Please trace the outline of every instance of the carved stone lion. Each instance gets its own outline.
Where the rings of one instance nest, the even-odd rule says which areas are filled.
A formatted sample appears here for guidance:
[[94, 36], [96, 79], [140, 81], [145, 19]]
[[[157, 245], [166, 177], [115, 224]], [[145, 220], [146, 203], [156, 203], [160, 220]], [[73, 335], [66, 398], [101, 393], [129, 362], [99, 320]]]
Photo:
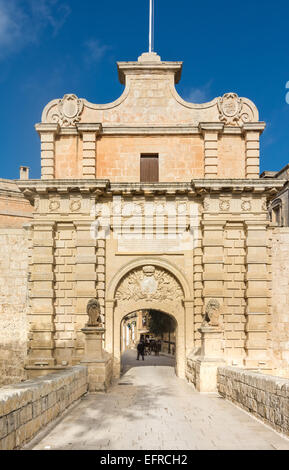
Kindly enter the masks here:
[[221, 326], [220, 317], [220, 306], [219, 302], [215, 299], [213, 299], [208, 302], [206, 308], [204, 320], [204, 326], [212, 326], [217, 327]]
[[91, 327], [101, 327], [103, 326], [102, 321], [100, 310], [100, 305], [97, 299], [92, 299], [88, 302], [87, 307], [87, 313], [89, 317], [89, 320], [86, 326]]

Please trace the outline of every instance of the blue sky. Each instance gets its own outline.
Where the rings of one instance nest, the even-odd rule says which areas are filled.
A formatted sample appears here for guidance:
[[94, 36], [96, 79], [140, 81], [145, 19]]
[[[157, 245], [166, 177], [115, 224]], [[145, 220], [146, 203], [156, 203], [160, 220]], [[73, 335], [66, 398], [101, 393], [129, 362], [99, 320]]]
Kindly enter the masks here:
[[[120, 60], [136, 60], [139, 55], [148, 49], [148, 0], [0, 0], [0, 98], [1, 106], [0, 147], [1, 163], [0, 178], [18, 178], [20, 165], [30, 165], [32, 178], [40, 178], [40, 143], [33, 124], [40, 122], [42, 109], [51, 99], [60, 98], [66, 93], [72, 93], [96, 103], [105, 103], [115, 99], [122, 93], [122, 86], [118, 81], [115, 61]], [[164, 60], [184, 60], [182, 79], [176, 89], [184, 99], [196, 102], [208, 101], [229, 91], [233, 91], [254, 101], [260, 112], [260, 119], [267, 122], [267, 128], [261, 139], [261, 170], [277, 170], [289, 162], [289, 106], [286, 102], [286, 84], [289, 80], [289, 1], [281, 0], [272, 1], [246, 0], [240, 2], [208, 0], [204, 2], [189, 0], [155, 0], [155, 49]]]

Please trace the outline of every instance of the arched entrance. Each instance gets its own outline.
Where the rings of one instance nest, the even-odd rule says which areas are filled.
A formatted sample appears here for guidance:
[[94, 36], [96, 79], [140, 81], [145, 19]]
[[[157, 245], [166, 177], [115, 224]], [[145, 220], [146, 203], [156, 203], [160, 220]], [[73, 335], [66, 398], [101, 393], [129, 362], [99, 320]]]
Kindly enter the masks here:
[[[123, 373], [133, 367], [138, 365], [145, 366], [168, 366], [175, 367], [177, 326], [175, 319], [164, 312], [156, 310], [139, 310], [130, 313], [123, 318], [121, 324], [120, 351], [121, 349], [121, 372]], [[145, 344], [145, 352], [144, 356], [137, 353], [137, 346], [141, 343]], [[139, 363], [135, 362], [139, 359]]]
[[187, 351], [193, 347], [194, 338], [193, 331], [193, 304], [190, 294], [190, 290], [185, 278], [178, 268], [163, 260], [149, 259], [145, 260], [139, 259], [122, 268], [109, 283], [106, 304], [106, 331], [105, 346], [107, 351], [112, 353], [114, 364], [114, 377], [120, 376], [121, 351], [120, 343], [121, 331], [121, 321], [130, 313], [139, 310], [158, 310], [172, 316], [177, 323], [176, 338], [176, 372], [178, 376], [185, 377], [185, 368]]

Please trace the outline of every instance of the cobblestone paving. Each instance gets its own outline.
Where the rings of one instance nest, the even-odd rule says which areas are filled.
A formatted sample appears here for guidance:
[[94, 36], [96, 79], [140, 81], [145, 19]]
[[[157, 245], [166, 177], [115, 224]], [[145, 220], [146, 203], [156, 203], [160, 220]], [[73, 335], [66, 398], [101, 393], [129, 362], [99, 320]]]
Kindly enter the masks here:
[[81, 450], [128, 450], [189, 450], [243, 450], [247, 449], [266, 450], [289, 450], [289, 440], [283, 437], [233, 405], [215, 394], [205, 395], [196, 393], [192, 386], [175, 376], [171, 358], [163, 356], [146, 356], [144, 361], [136, 361], [136, 353], [128, 350], [124, 357], [124, 374], [107, 394], [88, 395], [50, 432], [41, 441], [34, 445], [33, 449], [38, 450], [50, 449]]

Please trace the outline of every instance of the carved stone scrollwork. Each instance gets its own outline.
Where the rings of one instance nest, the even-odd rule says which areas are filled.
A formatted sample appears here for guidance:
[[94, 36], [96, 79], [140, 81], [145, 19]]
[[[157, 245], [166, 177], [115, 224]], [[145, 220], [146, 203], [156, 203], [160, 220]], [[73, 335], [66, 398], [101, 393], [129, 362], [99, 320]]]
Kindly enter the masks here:
[[73, 200], [72, 202], [71, 200], [70, 206], [70, 210], [73, 212], [78, 212], [81, 208], [81, 201], [79, 200]]
[[206, 307], [204, 318], [203, 326], [208, 326], [219, 327], [221, 326], [220, 313], [220, 303], [215, 299], [211, 299], [208, 303]]
[[156, 301], [177, 301], [184, 298], [183, 290], [175, 277], [167, 271], [161, 268], [154, 266], [148, 265], [141, 268], [138, 268], [130, 272], [121, 282], [118, 287], [116, 294], [116, 298], [120, 301], [135, 301], [135, 302], [143, 300]]
[[57, 107], [57, 113], [53, 114], [52, 118], [54, 122], [58, 123], [64, 127], [74, 126], [78, 122], [80, 121], [80, 117], [84, 107], [83, 100], [79, 99], [76, 95], [72, 94], [65, 94], [63, 99], [59, 100]]
[[205, 211], [209, 211], [210, 209], [210, 204], [208, 200], [205, 200], [203, 204], [203, 207]]
[[99, 328], [103, 327], [103, 324], [101, 315], [100, 304], [98, 300], [96, 299], [92, 299], [88, 302], [87, 307], [87, 313], [89, 317], [89, 320], [85, 327], [99, 327]]
[[226, 93], [223, 97], [219, 99], [218, 103], [218, 107], [220, 115], [220, 121], [224, 122], [227, 125], [232, 126], [236, 126], [242, 123], [249, 122], [250, 118], [247, 112], [243, 112], [243, 102], [241, 98], [235, 93]]
[[251, 202], [249, 201], [243, 201], [241, 205], [242, 211], [248, 212], [251, 211], [252, 207]]
[[52, 199], [51, 201], [50, 199], [49, 206], [49, 210], [52, 212], [57, 212], [60, 207], [60, 201], [56, 199]]

